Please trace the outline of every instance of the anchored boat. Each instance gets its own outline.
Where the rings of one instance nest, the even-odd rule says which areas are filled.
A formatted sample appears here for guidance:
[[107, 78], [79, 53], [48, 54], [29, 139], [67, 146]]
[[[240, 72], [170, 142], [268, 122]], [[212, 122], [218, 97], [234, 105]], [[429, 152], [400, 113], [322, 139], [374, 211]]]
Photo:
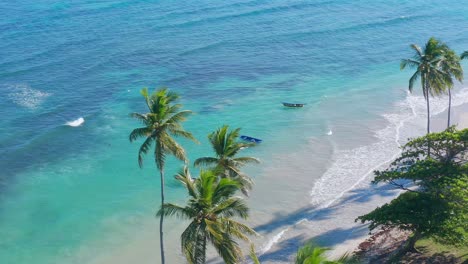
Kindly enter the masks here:
[[299, 108], [297, 107], [302, 107], [306, 104], [300, 103], [291, 103], [283, 102], [282, 104], [286, 107], [294, 107]]

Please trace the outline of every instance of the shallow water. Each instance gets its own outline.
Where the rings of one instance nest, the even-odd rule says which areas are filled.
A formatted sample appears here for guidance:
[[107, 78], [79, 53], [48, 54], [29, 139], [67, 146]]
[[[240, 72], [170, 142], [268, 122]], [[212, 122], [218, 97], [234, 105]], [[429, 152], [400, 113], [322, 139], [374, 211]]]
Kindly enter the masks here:
[[[369, 177], [368, 172], [392, 158], [398, 151], [398, 142], [424, 132], [424, 104], [420, 97], [406, 95], [406, 81], [411, 72], [399, 72], [399, 59], [411, 56], [408, 45], [422, 42], [432, 35], [442, 39], [459, 52], [467, 48], [468, 32], [463, 30], [468, 21], [468, 6], [457, 1], [263, 1], [238, 1], [226, 3], [207, 1], [192, 3], [177, 1], [116, 1], [100, 2], [81, 0], [70, 3], [48, 0], [1, 1], [0, 34], [0, 127], [0, 190], [0, 258], [7, 263], [113, 263], [112, 255], [120, 253], [129, 259], [139, 256], [140, 263], [157, 261], [157, 227], [153, 215], [159, 203], [158, 180], [151, 157], [146, 158], [143, 170], [138, 168], [136, 156], [139, 145], [128, 143], [128, 133], [139, 123], [127, 117], [129, 112], [145, 111], [139, 90], [143, 87], [167, 86], [182, 94], [185, 107], [196, 112], [184, 126], [201, 140], [201, 145], [183, 141], [191, 160], [211, 153], [205, 135], [224, 123], [243, 128], [243, 133], [265, 140], [261, 145], [245, 152], [263, 159], [262, 165], [248, 170], [257, 181], [251, 200], [253, 218], [250, 223], [261, 230], [257, 248], [266, 249], [284, 229], [302, 219], [302, 213], [281, 223], [279, 215], [287, 215], [305, 206], [324, 209], [346, 191]], [[180, 162], [170, 159], [167, 170], [167, 200], [182, 201], [185, 193], [171, 177], [180, 167]], [[169, 258], [179, 261], [177, 238], [183, 225], [177, 220], [167, 219]], [[281, 104], [282, 100], [307, 103], [303, 109], [284, 109]], [[446, 101], [439, 101], [434, 108], [442, 110]], [[461, 93], [459, 103], [468, 97]]]

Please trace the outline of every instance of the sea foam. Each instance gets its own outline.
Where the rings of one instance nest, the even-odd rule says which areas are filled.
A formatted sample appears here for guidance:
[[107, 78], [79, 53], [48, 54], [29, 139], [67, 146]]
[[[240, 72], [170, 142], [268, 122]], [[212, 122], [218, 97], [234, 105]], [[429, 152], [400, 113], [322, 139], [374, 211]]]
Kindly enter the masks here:
[[[410, 137], [419, 136], [425, 134], [425, 126], [426, 104], [425, 99], [421, 96], [416, 96], [408, 93], [405, 99], [396, 103], [395, 111], [381, 115], [390, 123], [384, 128], [375, 132], [375, 136], [379, 139], [376, 143], [348, 150], [335, 150], [333, 157], [334, 162], [331, 166], [315, 184], [310, 192], [311, 204], [316, 206], [317, 210], [330, 207], [348, 192], [354, 189], [362, 183], [371, 179], [373, 171], [381, 168], [395, 159], [401, 152], [400, 146]], [[289, 228], [285, 228], [278, 233], [274, 234], [265, 242], [259, 255], [265, 254], [276, 244], [280, 242], [282, 237], [288, 232]], [[444, 112], [447, 108], [447, 97], [441, 98], [431, 98], [431, 117]], [[468, 87], [453, 95], [452, 102], [452, 107], [468, 103]], [[308, 219], [301, 219], [292, 225], [296, 225], [302, 223], [309, 222]], [[315, 214], [314, 212], [309, 218], [313, 218]], [[418, 122], [417, 127], [414, 127], [416, 121]], [[417, 131], [411, 131], [416, 128]]]
[[10, 85], [1, 85], [10, 92], [7, 95], [8, 99], [14, 103], [25, 108], [34, 109], [41, 105], [47, 97], [48, 97], [52, 94], [31, 88], [28, 84], [12, 84]]
[[73, 127], [77, 127], [83, 124], [85, 120], [83, 119], [85, 118], [81, 117], [77, 119], [72, 121], [67, 122], [66, 125]]

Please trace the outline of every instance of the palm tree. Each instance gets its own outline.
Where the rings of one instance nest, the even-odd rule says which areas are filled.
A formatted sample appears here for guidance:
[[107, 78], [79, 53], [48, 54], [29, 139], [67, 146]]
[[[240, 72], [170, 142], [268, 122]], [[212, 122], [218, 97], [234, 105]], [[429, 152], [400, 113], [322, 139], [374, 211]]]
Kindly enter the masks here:
[[[131, 117], [135, 118], [143, 123], [143, 127], [136, 128], [130, 133], [129, 138], [131, 142], [141, 138], [146, 138], [141, 146], [138, 153], [138, 163], [141, 168], [143, 164], [143, 155], [148, 153], [153, 143], [155, 144], [154, 151], [154, 156], [156, 165], [160, 172], [161, 188], [161, 204], [164, 204], [164, 172], [165, 160], [167, 155], [174, 155], [178, 160], [187, 161], [184, 149], [177, 143], [173, 137], [182, 137], [196, 141], [192, 134], [184, 130], [181, 124], [192, 112], [187, 110], [180, 111], [182, 104], [174, 104], [179, 97], [177, 94], [169, 91], [165, 88], [160, 89], [149, 95], [147, 88], [143, 88], [141, 93], [145, 99], [149, 112], [144, 114], [136, 113], [132, 113]], [[160, 239], [161, 263], [165, 264], [163, 237], [163, 215], [160, 218]]]
[[464, 51], [461, 55], [461, 59], [468, 59], [468, 51]]
[[416, 68], [416, 72], [412, 76], [409, 81], [409, 91], [412, 92], [414, 85], [420, 77], [424, 97], [426, 101], [427, 111], [427, 133], [430, 133], [430, 110], [429, 97], [431, 96], [438, 95], [444, 92], [445, 87], [446, 75], [439, 69], [438, 64], [441, 58], [443, 52], [442, 45], [439, 41], [432, 37], [426, 44], [423, 51], [417, 44], [411, 44], [410, 46], [415, 52], [413, 59], [402, 59], [400, 66], [401, 71], [407, 67]]
[[242, 198], [234, 196], [241, 186], [238, 182], [228, 178], [219, 178], [216, 173], [210, 170], [200, 172], [200, 177], [196, 179], [192, 178], [186, 166], [183, 171], [175, 176], [178, 181], [182, 183], [187, 190], [190, 198], [185, 206], [182, 206], [170, 203], [163, 204], [157, 215], [172, 216], [191, 221], [188, 226], [181, 235], [181, 248], [187, 260], [190, 264], [201, 264], [206, 262], [206, 255], [207, 243], [211, 243], [226, 264], [231, 264], [238, 263], [244, 257], [236, 239], [240, 239], [245, 241], [249, 241], [248, 235], [255, 235], [256, 233], [253, 229], [230, 218], [236, 216], [245, 219], [248, 217], [248, 207]]
[[198, 158], [194, 163], [195, 167], [204, 166], [212, 166], [222, 171], [221, 177], [228, 178], [232, 178], [238, 180], [241, 184], [241, 189], [244, 194], [247, 195], [252, 186], [252, 182], [251, 178], [240, 171], [240, 168], [245, 165], [251, 163], [259, 163], [258, 158], [248, 157], [235, 157], [242, 149], [255, 145], [251, 143], [246, 143], [238, 141], [240, 127], [229, 132], [229, 126], [225, 125], [208, 135], [209, 140], [213, 148], [216, 157], [206, 157]]
[[312, 243], [309, 243], [298, 249], [295, 259], [295, 264], [334, 264], [355, 263], [359, 263], [355, 258], [351, 257], [347, 254], [342, 255], [338, 260], [332, 261], [328, 260], [324, 253], [332, 249], [329, 248], [321, 247], [313, 245]]
[[447, 128], [451, 127], [450, 126], [451, 108], [451, 90], [454, 84], [453, 77], [460, 82], [464, 81], [463, 80], [463, 70], [460, 62], [461, 60], [459, 56], [452, 50], [447, 46], [443, 44], [443, 55], [441, 59], [440, 64], [441, 69], [446, 75], [445, 85], [447, 89], [449, 97], [448, 116], [447, 124]]

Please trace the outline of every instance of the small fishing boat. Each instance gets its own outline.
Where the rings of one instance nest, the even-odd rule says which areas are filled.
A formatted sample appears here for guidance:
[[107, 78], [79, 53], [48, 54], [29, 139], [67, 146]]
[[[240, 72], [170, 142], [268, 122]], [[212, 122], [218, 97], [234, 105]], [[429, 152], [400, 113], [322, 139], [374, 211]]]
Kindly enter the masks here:
[[302, 107], [306, 104], [300, 103], [291, 103], [283, 102], [282, 104], [286, 107]]
[[262, 140], [257, 138], [252, 137], [243, 135], [242, 135], [239, 137], [243, 140], [248, 141], [253, 143], [257, 143], [257, 144], [262, 142]]

